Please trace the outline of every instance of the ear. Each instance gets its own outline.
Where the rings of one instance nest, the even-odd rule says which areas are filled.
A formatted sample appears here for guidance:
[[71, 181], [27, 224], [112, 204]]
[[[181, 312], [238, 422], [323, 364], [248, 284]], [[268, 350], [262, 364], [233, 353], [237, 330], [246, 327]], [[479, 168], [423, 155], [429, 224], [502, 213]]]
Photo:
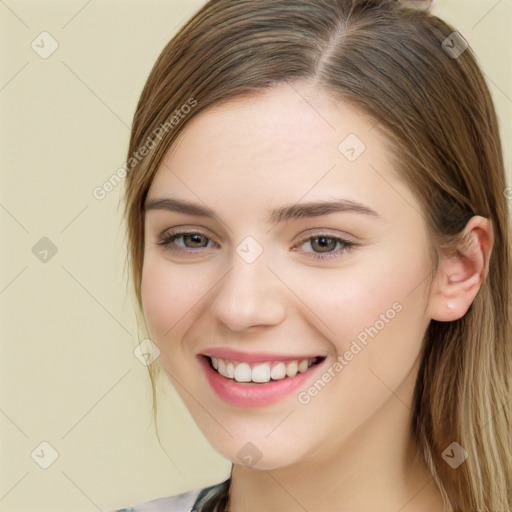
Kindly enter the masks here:
[[464, 316], [470, 307], [488, 273], [489, 261], [493, 243], [493, 236], [491, 223], [488, 219], [480, 216], [473, 216], [466, 225], [463, 231], [468, 238], [467, 245], [458, 249], [456, 253], [449, 256], [441, 256], [438, 269], [432, 283], [429, 300], [429, 314], [432, 319], [439, 321], [451, 321], [459, 319]]

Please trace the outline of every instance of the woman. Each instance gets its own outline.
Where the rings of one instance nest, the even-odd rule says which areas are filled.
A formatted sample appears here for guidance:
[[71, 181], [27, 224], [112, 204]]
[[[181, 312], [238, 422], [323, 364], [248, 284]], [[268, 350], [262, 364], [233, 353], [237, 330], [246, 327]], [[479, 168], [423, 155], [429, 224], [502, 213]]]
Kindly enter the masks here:
[[151, 339], [160, 355], [149, 367], [155, 397], [155, 380], [162, 366], [212, 447], [234, 463], [230, 479], [214, 487], [141, 504], [131, 510], [304, 511], [508, 511], [512, 505], [510, 231], [505, 176], [496, 116], [489, 92], [468, 44], [454, 29], [436, 17], [390, 0], [213, 0], [205, 4], [162, 51], [146, 83], [136, 111], [129, 148], [126, 207], [131, 263], [135, 292]]

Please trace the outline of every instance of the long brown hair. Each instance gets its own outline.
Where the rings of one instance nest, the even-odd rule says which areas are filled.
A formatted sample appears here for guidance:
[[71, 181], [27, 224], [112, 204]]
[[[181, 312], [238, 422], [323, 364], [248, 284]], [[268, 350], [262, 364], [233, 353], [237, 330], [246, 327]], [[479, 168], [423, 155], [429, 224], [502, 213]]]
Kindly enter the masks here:
[[[277, 84], [308, 80], [330, 96], [350, 104], [378, 122], [377, 128], [393, 147], [397, 171], [421, 204], [434, 250], [434, 271], [442, 253], [455, 250], [465, 241], [459, 235], [469, 218], [477, 213], [491, 220], [494, 238], [488, 275], [468, 312], [460, 320], [449, 322], [431, 321], [424, 338], [422, 357], [414, 394], [411, 421], [411, 437], [422, 454], [440, 490], [448, 511], [509, 512], [512, 506], [511, 273], [511, 234], [502, 151], [496, 116], [490, 94], [473, 54], [453, 27], [428, 13], [406, 8], [391, 0], [210, 0], [179, 31], [160, 54], [143, 89], [134, 118], [128, 155], [131, 159], [149, 139], [155, 143], [144, 158], [134, 161], [127, 177], [125, 204], [129, 244], [129, 260], [137, 303], [142, 310], [141, 281], [144, 250], [144, 203], [150, 186], [166, 152], [190, 121], [210, 106], [264, 91]], [[454, 470], [443, 458], [443, 451], [455, 441], [469, 453], [464, 463]], [[169, 119], [191, 102], [195, 106], [170, 126]], [[155, 365], [150, 366], [156, 419]]]

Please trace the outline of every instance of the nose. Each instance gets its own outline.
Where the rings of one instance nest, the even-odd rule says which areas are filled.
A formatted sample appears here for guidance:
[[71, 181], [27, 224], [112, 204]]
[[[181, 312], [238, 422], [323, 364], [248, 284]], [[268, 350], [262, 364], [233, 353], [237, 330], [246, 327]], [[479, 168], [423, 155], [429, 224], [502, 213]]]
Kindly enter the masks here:
[[252, 263], [248, 263], [236, 255], [232, 259], [232, 267], [222, 279], [213, 291], [210, 311], [213, 317], [233, 331], [242, 331], [254, 326], [269, 326], [276, 325], [282, 322], [286, 316], [285, 299], [283, 292], [283, 285], [269, 269], [266, 264], [265, 260], [261, 257]]

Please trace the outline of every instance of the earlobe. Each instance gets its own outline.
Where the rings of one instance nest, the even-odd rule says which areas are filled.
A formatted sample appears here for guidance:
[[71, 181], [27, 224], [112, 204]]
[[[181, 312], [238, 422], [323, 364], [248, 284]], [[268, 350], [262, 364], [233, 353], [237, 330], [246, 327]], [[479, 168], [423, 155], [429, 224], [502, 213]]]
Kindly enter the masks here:
[[439, 266], [433, 280], [429, 301], [429, 313], [431, 318], [438, 321], [452, 321], [462, 318], [469, 309], [488, 273], [489, 261], [493, 242], [492, 227], [489, 219], [479, 216], [473, 216], [466, 225], [463, 232], [467, 237], [467, 244], [449, 256], [442, 256], [439, 262]]

